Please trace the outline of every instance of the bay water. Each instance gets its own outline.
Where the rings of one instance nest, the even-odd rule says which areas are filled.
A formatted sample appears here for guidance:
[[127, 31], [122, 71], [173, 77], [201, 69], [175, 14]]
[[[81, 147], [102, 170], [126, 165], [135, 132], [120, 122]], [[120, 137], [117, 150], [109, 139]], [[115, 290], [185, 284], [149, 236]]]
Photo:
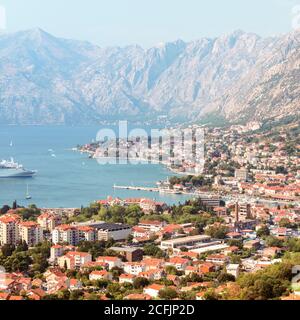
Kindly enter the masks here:
[[[19, 205], [26, 206], [31, 203], [43, 208], [73, 208], [87, 205], [96, 200], [105, 199], [109, 196], [124, 198], [149, 198], [172, 204], [185, 201], [189, 196], [173, 195], [164, 195], [149, 192], [122, 190], [114, 190], [114, 184], [154, 187], [157, 181], [166, 179], [173, 174], [164, 166], [157, 164], [119, 165], [100, 165], [95, 159], [89, 159], [87, 155], [72, 151], [73, 147], [91, 142], [95, 138], [100, 127], [31, 126], [0, 126], [0, 160], [13, 158], [27, 169], [39, 171], [34, 178], [10, 179], [0, 179], [0, 206], [6, 204], [11, 205], [15, 199]], [[25, 201], [27, 185], [32, 199]]]

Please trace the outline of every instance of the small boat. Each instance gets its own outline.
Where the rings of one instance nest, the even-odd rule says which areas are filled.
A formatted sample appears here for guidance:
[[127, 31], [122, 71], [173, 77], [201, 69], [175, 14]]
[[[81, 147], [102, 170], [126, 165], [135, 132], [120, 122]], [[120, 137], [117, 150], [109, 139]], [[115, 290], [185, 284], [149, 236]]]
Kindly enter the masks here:
[[29, 200], [33, 199], [32, 198], [32, 197], [29, 193], [29, 187], [27, 183], [27, 187], [26, 198], [24, 199]]

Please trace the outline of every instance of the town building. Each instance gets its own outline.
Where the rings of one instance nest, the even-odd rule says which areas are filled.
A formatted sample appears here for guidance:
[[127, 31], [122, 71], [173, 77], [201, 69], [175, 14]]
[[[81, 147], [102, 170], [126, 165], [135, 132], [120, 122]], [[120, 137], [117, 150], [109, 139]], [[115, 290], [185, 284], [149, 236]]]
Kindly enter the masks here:
[[249, 172], [246, 168], [242, 168], [240, 169], [236, 169], [235, 172], [235, 179], [240, 182], [247, 182], [249, 179]]
[[102, 224], [96, 225], [94, 226], [97, 231], [98, 236], [98, 240], [102, 240], [107, 241], [110, 239], [112, 239], [116, 241], [119, 241], [126, 240], [131, 233], [132, 232], [132, 228], [130, 226], [123, 224], [104, 223]]
[[137, 262], [142, 260], [143, 258], [143, 250], [139, 248], [133, 247], [111, 247], [110, 250], [114, 251], [119, 254], [118, 255], [123, 257], [127, 262]]
[[204, 243], [208, 243], [211, 239], [211, 237], [210, 236], [202, 235], [198, 235], [196, 236], [192, 236], [179, 238], [162, 241], [160, 245], [161, 249], [166, 250], [170, 249], [174, 249], [184, 247], [191, 247], [195, 248], [198, 244]]
[[38, 224], [34, 222], [29, 221], [27, 222], [22, 222], [18, 225], [19, 231], [19, 240], [21, 241], [25, 241], [29, 247], [33, 247], [33, 246], [37, 245], [43, 241], [43, 232], [42, 227]]
[[61, 224], [61, 216], [58, 215], [50, 212], [48, 211], [46, 211], [40, 215], [37, 219], [37, 223], [41, 226], [44, 231], [53, 231], [57, 226]]
[[79, 233], [78, 229], [74, 226], [68, 225], [61, 225], [57, 227], [52, 231], [52, 242], [55, 244], [66, 243], [74, 246], [78, 245], [79, 241]]
[[68, 252], [63, 256], [57, 259], [59, 267], [61, 268], [65, 268], [65, 267], [69, 270], [79, 269], [82, 266], [87, 263], [92, 261], [92, 257], [91, 254], [83, 252], [72, 251]]

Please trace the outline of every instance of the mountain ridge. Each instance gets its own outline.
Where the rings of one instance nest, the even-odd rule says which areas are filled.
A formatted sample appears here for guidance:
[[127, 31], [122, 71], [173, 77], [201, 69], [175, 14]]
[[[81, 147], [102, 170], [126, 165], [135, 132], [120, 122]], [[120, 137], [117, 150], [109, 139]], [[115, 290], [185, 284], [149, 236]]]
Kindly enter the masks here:
[[298, 87], [300, 72], [300, 36], [299, 31], [276, 37], [263, 38], [253, 33], [247, 33], [240, 30], [215, 38], [204, 38], [190, 42], [179, 40], [159, 44], [151, 48], [145, 49], [137, 45], [103, 48], [94, 45], [89, 42], [58, 38], [41, 29], [37, 28], [12, 34], [0, 35], [0, 123], [13, 124], [88, 124], [110, 119], [154, 119], [164, 114], [171, 120], [188, 121], [200, 121], [207, 116], [215, 114], [229, 122], [236, 122], [264, 120], [273, 117], [280, 117], [299, 112], [300, 92]]

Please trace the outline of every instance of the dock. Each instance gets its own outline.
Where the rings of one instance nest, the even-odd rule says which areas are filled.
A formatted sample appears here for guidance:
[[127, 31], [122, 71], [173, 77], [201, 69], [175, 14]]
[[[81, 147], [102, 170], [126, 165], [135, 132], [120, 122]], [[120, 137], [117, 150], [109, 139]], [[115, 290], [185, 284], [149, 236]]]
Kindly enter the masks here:
[[141, 191], [154, 192], [159, 192], [159, 188], [151, 187], [143, 187], [127, 186], [122, 186], [114, 185], [113, 189], [129, 190]]

